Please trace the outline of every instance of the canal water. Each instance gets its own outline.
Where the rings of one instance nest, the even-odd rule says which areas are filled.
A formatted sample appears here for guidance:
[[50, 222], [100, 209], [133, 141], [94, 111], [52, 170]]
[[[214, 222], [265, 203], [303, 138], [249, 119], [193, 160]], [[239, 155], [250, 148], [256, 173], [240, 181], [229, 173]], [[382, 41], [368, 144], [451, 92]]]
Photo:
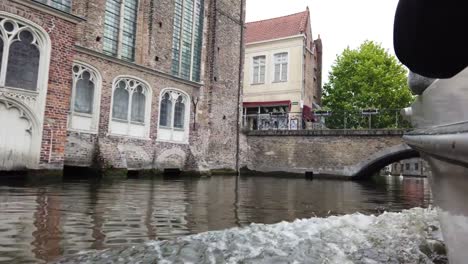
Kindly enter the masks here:
[[272, 224], [299, 219], [347, 215], [357, 213], [378, 215], [385, 211], [396, 212], [416, 207], [426, 208], [431, 205], [432, 199], [427, 180], [420, 178], [378, 177], [368, 182], [360, 182], [262, 177], [228, 177], [219, 176], [207, 178], [184, 178], [132, 179], [116, 181], [80, 180], [47, 185], [30, 185], [22, 183], [0, 183], [0, 263], [32, 263], [54, 261], [64, 256], [88, 250], [140, 244], [155, 240], [166, 240], [204, 232], [246, 226], [252, 223]]

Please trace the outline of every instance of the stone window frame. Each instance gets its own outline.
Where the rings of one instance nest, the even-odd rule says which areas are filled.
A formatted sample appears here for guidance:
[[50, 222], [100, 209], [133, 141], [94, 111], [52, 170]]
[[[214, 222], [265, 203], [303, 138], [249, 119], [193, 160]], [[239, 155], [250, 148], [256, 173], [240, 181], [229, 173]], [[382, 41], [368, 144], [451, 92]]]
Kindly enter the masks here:
[[[47, 85], [48, 73], [50, 61], [51, 46], [49, 37], [46, 32], [41, 32], [40, 27], [18, 16], [13, 15], [0, 12], [0, 38], [3, 42], [3, 55], [0, 62], [0, 87], [24, 91], [28, 93], [37, 94], [46, 89]], [[37, 47], [40, 55], [39, 60], [38, 73], [38, 77], [35, 90], [22, 89], [21, 87], [6, 87], [6, 81], [10, 47], [14, 43], [18, 41], [18, 36], [22, 31], [27, 31], [31, 33], [34, 39], [31, 44]], [[6, 22], [12, 23], [14, 27], [12, 31], [8, 31], [3, 27]]]
[[[150, 139], [151, 116], [152, 96], [152, 88], [149, 83], [142, 79], [138, 77], [130, 75], [121, 75], [114, 78], [112, 85], [112, 90], [110, 106], [109, 115], [109, 127], [108, 131], [110, 135], [122, 137], [127, 137], [141, 139]], [[129, 92], [129, 99], [127, 114], [127, 120], [119, 120], [113, 117], [114, 95], [116, 89], [118, 84], [122, 80], [133, 81], [137, 83], [132, 87], [136, 88], [138, 85], [142, 85], [145, 96], [145, 123], [139, 123], [140, 125], [144, 125], [145, 133], [144, 137], [130, 135], [130, 127], [132, 123], [136, 123], [131, 121], [132, 105], [132, 95], [135, 91], [135, 89], [131, 89]], [[126, 134], [121, 134], [112, 132], [112, 123], [113, 121], [127, 124], [128, 129]]]
[[[262, 84], [266, 83], [267, 75], [267, 56], [265, 55], [257, 55], [252, 57], [252, 79], [251, 84], [255, 84], [254, 85], [258, 84]], [[263, 64], [261, 64], [261, 60], [258, 64], [258, 66], [256, 66], [256, 60], [263, 58]], [[263, 70], [263, 80], [261, 80], [262, 66], [264, 67]], [[258, 71], [258, 77], [256, 81], [256, 78], [256, 71]]]
[[[70, 108], [70, 117], [76, 116], [87, 117], [91, 118], [91, 130], [84, 130], [72, 129], [70, 120], [69, 118], [68, 130], [72, 131], [83, 132], [89, 132], [95, 134], [99, 131], [100, 107], [101, 100], [102, 82], [102, 76], [97, 68], [94, 67], [89, 64], [79, 61], [74, 61], [72, 68], [72, 72], [71, 70], [73, 76], [72, 81], [72, 90]], [[76, 95], [76, 84], [79, 77], [84, 71], [88, 71], [91, 75], [91, 77], [94, 81], [94, 90], [93, 103], [92, 105], [93, 109], [91, 114], [76, 112], [74, 110]], [[81, 68], [78, 73], [74, 72], [73, 69], [77, 66]]]
[[[175, 4], [173, 24], [172, 51], [172, 74], [180, 78], [191, 81], [198, 82], [201, 80], [202, 68], [201, 70], [203, 38], [204, 18], [204, 0], [193, 0], [193, 5], [191, 9], [186, 7], [186, 2], [189, 0], [175, 0]], [[184, 42], [188, 43], [190, 47], [188, 54], [183, 51]], [[188, 16], [187, 13], [192, 13], [192, 16]], [[189, 34], [184, 34], [184, 32], [189, 32]]]
[[[135, 61], [136, 55], [137, 27], [140, 2], [139, 0], [106, 0], [105, 8], [104, 25], [103, 50], [104, 54], [128, 61], [133, 62]], [[120, 5], [118, 8], [118, 14], [112, 13], [110, 10], [111, 2], [114, 2], [114, 5]], [[129, 9], [126, 5], [126, 1], [135, 1], [136, 3], [135, 9]], [[124, 46], [127, 46], [132, 53], [130, 57], [124, 56]], [[113, 20], [108, 18], [112, 15], [119, 20], [111, 24], [107, 23], [107, 20]], [[115, 49], [111, 48], [107, 48], [108, 41], [117, 43]], [[126, 39], [125, 34], [132, 34], [133, 38], [131, 39], [132, 43], [124, 41]], [[117, 36], [112, 36], [112, 39], [108, 37], [112, 29], [117, 30]], [[133, 25], [132, 32], [127, 32], [126, 30], [128, 23], [132, 23]], [[129, 14], [133, 11], [135, 12], [133, 21], [128, 22]]]
[[[14, 105], [25, 114], [24, 118], [29, 119], [32, 124], [31, 131], [32, 136], [31, 151], [31, 155], [32, 159], [30, 164], [31, 168], [37, 168], [40, 161], [40, 155], [41, 151], [44, 122], [44, 117], [49, 78], [49, 71], [51, 59], [52, 47], [52, 42], [49, 35], [45, 29], [39, 25], [29, 20], [17, 15], [0, 10], [0, 17], [3, 21], [8, 20], [21, 24], [22, 29], [27, 29], [35, 36], [39, 49], [40, 55], [37, 87], [36, 91], [32, 91], [14, 87], [5, 87], [7, 60], [8, 52], [5, 52], [6, 46], [4, 42], [4, 47], [3, 56], [0, 62], [2, 64], [0, 74], [0, 97]], [[0, 35], [5, 42], [5, 32], [2, 25], [0, 27]]]
[[[273, 55], [272, 61], [273, 65], [272, 69], [273, 75], [273, 82], [275, 83], [284, 82], [288, 82], [289, 78], [290, 57], [290, 52], [288, 51], [283, 51], [281, 52], [275, 52]], [[286, 57], [285, 61], [279, 61], [279, 63], [277, 58], [282, 55], [286, 55]], [[280, 67], [279, 78], [277, 78], [276, 73], [276, 66], [279, 65]], [[283, 73], [285, 73], [286, 77], [285, 79], [281, 78], [283, 77]], [[283, 65], [286, 64], [286, 66]]]
[[[157, 130], [158, 134], [157, 141], [162, 142], [166, 142], [178, 144], [189, 144], [190, 122], [191, 100], [189, 94], [182, 90], [174, 88], [165, 88], [160, 92], [159, 101], [158, 113]], [[172, 114], [169, 126], [160, 126], [161, 112], [161, 103], [164, 97], [169, 92], [172, 103]], [[185, 105], [185, 112], [184, 117], [183, 128], [174, 128], [175, 112], [176, 103], [180, 95], [183, 97], [183, 101]], [[183, 140], [179, 141], [173, 139], [174, 131], [184, 132], [184, 136]], [[160, 139], [161, 131], [170, 132], [171, 139]]]

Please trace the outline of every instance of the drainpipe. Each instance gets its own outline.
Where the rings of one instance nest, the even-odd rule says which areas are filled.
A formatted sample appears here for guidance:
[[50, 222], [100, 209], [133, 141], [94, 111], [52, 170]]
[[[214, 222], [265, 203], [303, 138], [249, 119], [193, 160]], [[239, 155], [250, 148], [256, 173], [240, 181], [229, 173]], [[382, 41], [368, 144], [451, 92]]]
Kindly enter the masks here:
[[301, 58], [302, 66], [301, 86], [301, 99], [305, 102], [305, 92], [306, 86], [305, 88], [306, 78], [306, 64], [307, 60], [306, 56], [307, 46], [307, 36], [304, 32], [303, 47], [303, 53]]
[[245, 54], [244, 45], [244, 21], [245, 17], [244, 6], [245, 0], [241, 0], [241, 11], [240, 9], [241, 18], [240, 16], [241, 22], [241, 34], [240, 45], [239, 71], [238, 95], [237, 102], [237, 125], [236, 154], [236, 170], [238, 175], [240, 175], [240, 128], [241, 124], [240, 119], [241, 99], [243, 86], [243, 82], [242, 78], [243, 76], [244, 52]]
[[51, 163], [53, 147], [53, 129], [51, 125], [49, 124], [47, 124], [50, 130], [50, 144], [49, 148], [48, 163], [49, 164]]

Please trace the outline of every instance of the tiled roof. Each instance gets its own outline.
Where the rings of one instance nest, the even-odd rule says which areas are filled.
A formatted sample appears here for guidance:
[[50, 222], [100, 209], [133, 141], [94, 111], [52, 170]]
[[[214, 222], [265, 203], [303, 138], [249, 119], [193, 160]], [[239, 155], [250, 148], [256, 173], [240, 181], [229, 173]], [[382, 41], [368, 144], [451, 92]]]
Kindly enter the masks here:
[[308, 8], [306, 11], [302, 12], [281, 17], [275, 18], [259, 21], [254, 22], [246, 23], [246, 44], [250, 43], [263, 41], [270, 40], [292, 36], [297, 35], [304, 33], [307, 27], [308, 20], [309, 14]]

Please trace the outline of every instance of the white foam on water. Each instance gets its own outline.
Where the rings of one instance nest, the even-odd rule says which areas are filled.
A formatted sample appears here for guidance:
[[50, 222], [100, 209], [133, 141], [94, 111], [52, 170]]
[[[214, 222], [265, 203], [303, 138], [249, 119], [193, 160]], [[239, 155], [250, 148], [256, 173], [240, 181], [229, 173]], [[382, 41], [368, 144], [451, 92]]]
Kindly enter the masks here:
[[[421, 252], [421, 248], [435, 240], [441, 240], [440, 231], [436, 210], [416, 208], [398, 213], [385, 213], [378, 216], [357, 214], [298, 220], [291, 223], [283, 222], [273, 225], [253, 224], [245, 228], [234, 228], [229, 230], [209, 232], [180, 238], [173, 241], [147, 243], [157, 252], [157, 263], [172, 263], [176, 262], [189, 263], [433, 263], [430, 254]], [[185, 245], [174, 250], [167, 250], [176, 244]]]
[[274, 225], [254, 224], [244, 228], [235, 228], [227, 230], [208, 232], [167, 241], [157, 241], [148, 243], [144, 245], [113, 249], [67, 257], [58, 263], [157, 263], [161, 264], [176, 263], [258, 263], [262, 264], [289, 263], [315, 263], [319, 264], [332, 263], [342, 264], [355, 263], [364, 263], [368, 264], [381, 263], [435, 263], [446, 263], [436, 210], [416, 208], [398, 213], [385, 213], [378, 216], [357, 214], [297, 220], [291, 223], [283, 222]]

